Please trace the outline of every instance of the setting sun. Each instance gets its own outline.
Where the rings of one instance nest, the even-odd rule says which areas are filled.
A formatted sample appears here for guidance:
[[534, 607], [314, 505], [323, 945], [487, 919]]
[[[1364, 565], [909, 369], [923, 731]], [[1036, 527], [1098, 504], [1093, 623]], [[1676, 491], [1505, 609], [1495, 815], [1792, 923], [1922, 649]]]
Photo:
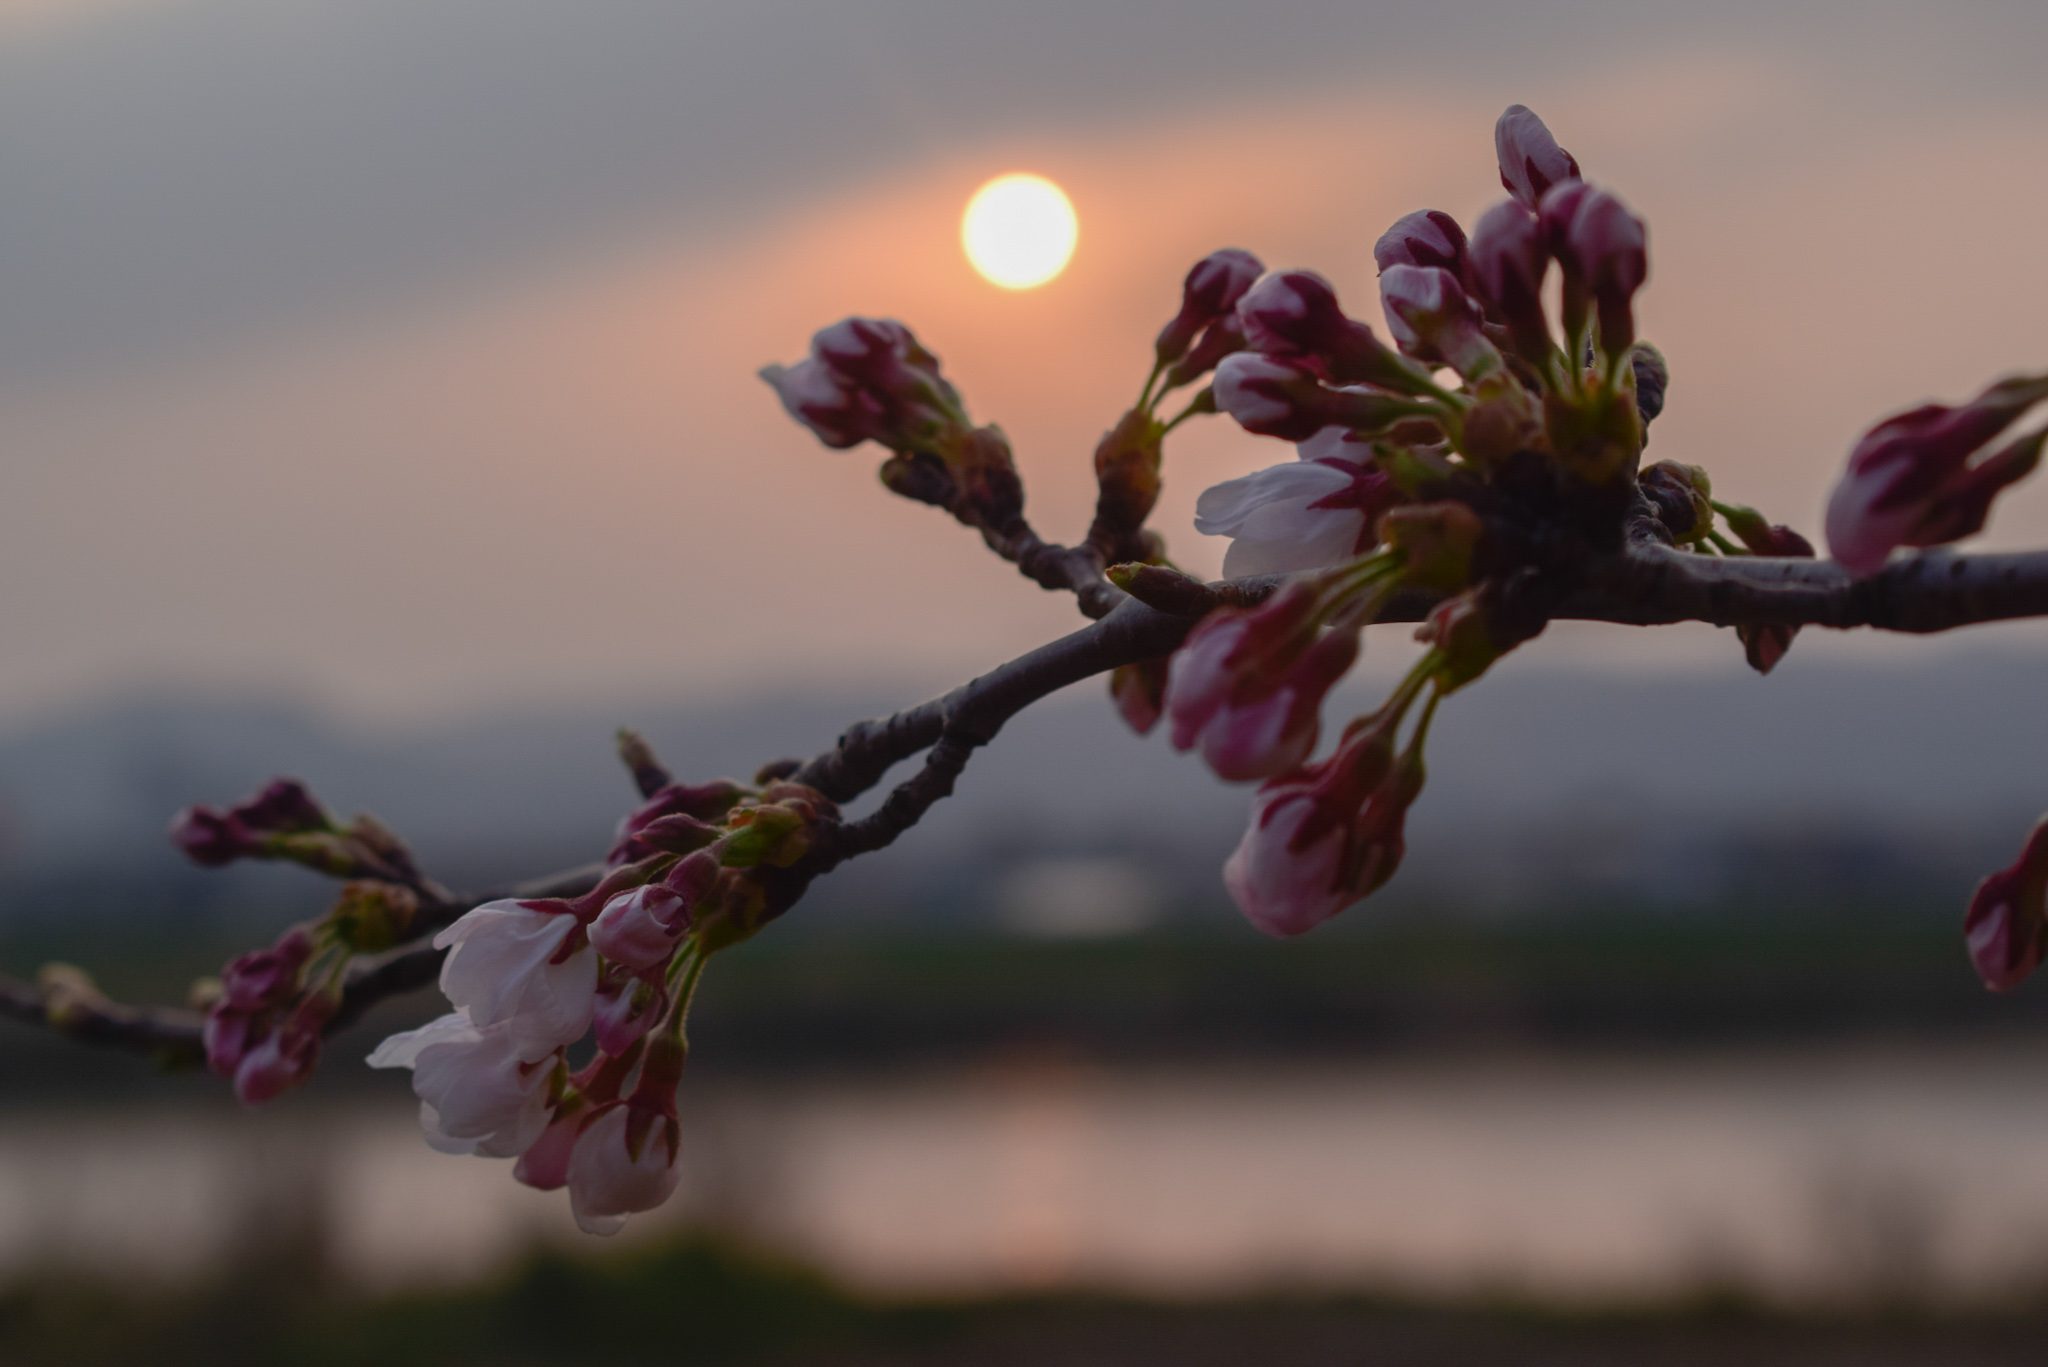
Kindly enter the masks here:
[[1078, 220], [1071, 201], [1058, 185], [1039, 175], [1013, 172], [993, 179], [978, 189], [967, 205], [962, 222], [962, 243], [969, 261], [984, 278], [1004, 289], [1021, 290], [1043, 285], [1058, 276], [1071, 260], [1078, 237]]

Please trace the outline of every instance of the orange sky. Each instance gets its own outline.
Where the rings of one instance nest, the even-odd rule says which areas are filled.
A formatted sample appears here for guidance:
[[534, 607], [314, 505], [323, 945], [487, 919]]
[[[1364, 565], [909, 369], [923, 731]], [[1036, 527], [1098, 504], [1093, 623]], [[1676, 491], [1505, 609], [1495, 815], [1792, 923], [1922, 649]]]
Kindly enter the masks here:
[[[939, 352], [977, 417], [1003, 423], [1018, 446], [1041, 530], [1069, 537], [1084, 523], [1093, 438], [1133, 395], [1187, 262], [1221, 244], [1328, 273], [1357, 313], [1375, 318], [1369, 244], [1398, 213], [1428, 205], [1470, 220], [1494, 200], [1491, 117], [1511, 97], [1535, 102], [1593, 178], [1613, 186], [1650, 220], [1652, 264], [1643, 331], [1667, 350], [1676, 378], [1653, 454], [1709, 464], [1720, 489], [1810, 530], [1842, 454], [1862, 426], [1888, 410], [2048, 361], [2048, 186], [2032, 167], [2048, 130], [2043, 104], [1976, 100], [1917, 110], [1866, 99], [1847, 119], [1838, 92], [1767, 43], [1731, 43], [1643, 60], [1595, 89], [1554, 80], [1231, 90], [1100, 128], [1024, 127], [779, 205], [684, 229], [654, 220], [516, 275], [422, 290], [401, 306], [303, 319], [263, 335], [9, 393], [0, 590], [11, 648], [0, 662], [0, 717], [91, 694], [177, 686], [289, 689], [353, 714], [394, 715], [729, 688], [783, 674], [883, 675], [934, 688], [1075, 624], [1070, 607], [1027, 586], [936, 513], [882, 495], [872, 452], [824, 452], [784, 419], [753, 369], [800, 354], [810, 330], [850, 311], [896, 314]], [[979, 281], [960, 256], [957, 213], [977, 183], [1010, 168], [1053, 176], [1078, 205], [1083, 237], [1071, 270], [1047, 288], [1010, 294]], [[1188, 527], [1197, 491], [1288, 452], [1212, 422], [1169, 449], [1169, 489], [1158, 522], [1182, 562], [1213, 571], [1221, 552]], [[1709, 632], [1636, 635], [1588, 628], [1543, 643], [1560, 658], [1664, 660], [1736, 648]], [[1993, 544], [2025, 544], [2048, 524], [2048, 480], [2001, 507]]]

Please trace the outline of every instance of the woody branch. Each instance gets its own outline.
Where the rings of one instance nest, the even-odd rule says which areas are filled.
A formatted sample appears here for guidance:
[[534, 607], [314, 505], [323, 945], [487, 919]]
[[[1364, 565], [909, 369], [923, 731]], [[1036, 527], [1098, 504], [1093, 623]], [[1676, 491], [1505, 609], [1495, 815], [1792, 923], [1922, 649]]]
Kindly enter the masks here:
[[[1927, 404], [1878, 423], [1856, 447], [1827, 507], [1828, 561], [1802, 535], [1718, 496], [1705, 469], [1643, 455], [1671, 378], [1662, 354], [1636, 336], [1634, 299], [1648, 275], [1647, 228], [1612, 192], [1592, 185], [1531, 111], [1513, 106], [1495, 128], [1500, 180], [1510, 197], [1465, 230], [1434, 209], [1404, 216], [1374, 246], [1391, 347], [1341, 307], [1328, 281], [1227, 248], [1195, 263], [1133, 403], [1095, 449], [1096, 513], [1077, 544], [1048, 542], [1025, 516], [1024, 486], [1001, 428], [976, 424], [934, 355], [900, 322], [853, 317], [818, 332], [803, 360], [761, 372], [790, 414], [831, 449], [878, 445], [885, 488], [945, 511], [1036, 584], [1070, 594], [1089, 623], [925, 703], [853, 726], [823, 755], [768, 764], [750, 783], [679, 781], [633, 736], [621, 748], [642, 797], [602, 862], [487, 896], [462, 896], [427, 877], [399, 837], [368, 817], [339, 823], [297, 782], [282, 779], [231, 809], [190, 808], [173, 833], [197, 863], [286, 859], [347, 881], [332, 911], [231, 962], [193, 1010], [148, 1010], [109, 1002], [78, 969], [51, 967], [34, 984], [0, 978], [0, 1012], [92, 1042], [205, 1061], [248, 1101], [265, 1101], [310, 1076], [323, 1038], [382, 999], [438, 981], [453, 1011], [379, 1046], [371, 1065], [412, 1068], [429, 1139], [443, 1150], [518, 1159], [515, 1177], [538, 1188], [568, 1187], [579, 1224], [600, 1233], [665, 1200], [677, 1181], [675, 1088], [687, 1050], [685, 1021], [707, 962], [787, 913], [814, 881], [912, 831], [1015, 715], [1060, 689], [1106, 672], [1119, 713], [1141, 735], [1159, 726], [1226, 782], [1258, 783], [1244, 837], [1222, 868], [1225, 889], [1256, 928], [1298, 936], [1371, 896], [1398, 871], [1437, 706], [1557, 620], [1732, 627], [1752, 667], [1769, 674], [1805, 627], [1922, 633], [2048, 614], [2048, 553], [1961, 555], [1942, 549], [1981, 530], [1998, 495], [2040, 463], [2048, 427], [2005, 435], [2048, 399], [2048, 375], [2010, 377], [1960, 405]], [[1232, 540], [1218, 583], [1176, 571], [1148, 521], [1159, 496], [1166, 438], [1185, 422], [1214, 415], [1295, 447], [1292, 458], [1203, 493], [1195, 529]], [[1987, 986], [2014, 988], [2048, 955], [2048, 821], [2012, 865], [1983, 881], [1965, 917], [1967, 948]], [[1368, 624], [1420, 622], [1421, 655], [1382, 705], [1350, 721], [1321, 759], [1323, 702], [1356, 660]], [[862, 815], [841, 811], [922, 757]]]

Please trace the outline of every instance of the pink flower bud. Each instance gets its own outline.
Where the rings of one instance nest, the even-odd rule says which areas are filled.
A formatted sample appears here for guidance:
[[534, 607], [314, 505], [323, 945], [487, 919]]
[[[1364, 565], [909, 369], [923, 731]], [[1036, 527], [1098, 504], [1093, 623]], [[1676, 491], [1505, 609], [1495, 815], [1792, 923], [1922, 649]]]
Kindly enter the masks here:
[[1404, 579], [1411, 586], [1432, 588], [1447, 592], [1458, 590], [1473, 580], [1485, 537], [1485, 523], [1469, 506], [1452, 500], [1432, 503], [1399, 505], [1382, 515], [1377, 526], [1382, 542], [1402, 554]]
[[1523, 104], [1511, 105], [1499, 118], [1494, 132], [1502, 186], [1524, 205], [1532, 209], [1554, 184], [1580, 178], [1580, 167], [1574, 158], [1560, 147], [1542, 120]]
[[679, 1126], [673, 1116], [654, 1116], [641, 1121], [641, 1114], [625, 1103], [618, 1103], [600, 1113], [577, 1137], [566, 1173], [573, 1213], [580, 1228], [589, 1234], [610, 1235], [622, 1228], [630, 1214], [656, 1209], [670, 1198], [678, 1182]]
[[1384, 270], [1380, 279], [1383, 306], [1391, 334], [1403, 352], [1431, 364], [1449, 364], [1465, 379], [1475, 381], [1501, 369], [1503, 360], [1483, 334], [1481, 313], [1452, 273], [1440, 267], [1396, 265]]
[[1213, 370], [1225, 357], [1245, 349], [1248, 341], [1236, 313], [1232, 312], [1217, 319], [1205, 328], [1191, 350], [1170, 366], [1165, 377], [1166, 388], [1171, 389], [1190, 383]]
[[1553, 345], [1542, 301], [1542, 287], [1550, 259], [1537, 216], [1516, 201], [1506, 201], [1489, 210], [1477, 223], [1469, 246], [1469, 275], [1489, 317], [1507, 327], [1519, 354], [1540, 364]]
[[319, 1059], [324, 1029], [339, 1007], [339, 994], [317, 993], [304, 997], [265, 1035], [245, 1051], [234, 1072], [234, 1088], [239, 1099], [246, 1104], [260, 1104], [309, 1079]]
[[[1725, 515], [1729, 527], [1752, 555], [1812, 559], [1815, 555], [1814, 547], [1803, 535], [1782, 524], [1770, 524], [1753, 509], [1739, 508]], [[1798, 634], [1798, 627], [1770, 624], [1739, 624], [1735, 630], [1744, 648], [1747, 661], [1759, 674], [1768, 674], [1783, 660]]]
[[2039, 455], [2039, 436], [2031, 435], [1973, 468], [1970, 457], [2048, 396], [2048, 375], [2005, 379], [1962, 406], [1928, 404], [1887, 419], [1871, 429], [1852, 451], [1846, 472], [1832, 493], [1826, 516], [1826, 536], [1832, 554], [1848, 571], [1859, 576], [1877, 572], [1895, 547], [1937, 545], [1980, 528], [1995, 494], [2032, 468]]
[[629, 977], [599, 992], [593, 1016], [593, 1039], [601, 1054], [619, 1058], [656, 1023], [667, 1003], [667, 994], [663, 989], [642, 978]]
[[1121, 718], [1139, 736], [1148, 735], [1162, 717], [1169, 661], [1167, 657], [1156, 657], [1112, 670], [1110, 682], [1112, 699]]
[[606, 863], [612, 867], [633, 863], [657, 853], [683, 853], [715, 839], [716, 827], [743, 796], [743, 790], [732, 782], [720, 781], [702, 785], [669, 784], [659, 789], [619, 823]]
[[590, 942], [602, 956], [637, 973], [667, 963], [690, 920], [684, 897], [662, 885], [650, 884], [621, 893], [607, 902], [589, 928]]
[[1198, 261], [1185, 278], [1180, 310], [1158, 335], [1154, 351], [1160, 363], [1171, 363], [1184, 357], [1199, 332], [1234, 311], [1236, 305], [1265, 269], [1254, 255], [1238, 249], [1221, 249]]
[[1301, 364], [1253, 352], [1239, 352], [1225, 358], [1217, 368], [1213, 385], [1217, 406], [1250, 432], [1297, 441], [1306, 439], [1328, 425], [1325, 415], [1324, 391], [1313, 372]]
[[218, 1076], [232, 1078], [255, 1039], [255, 1021], [251, 1014], [233, 1007], [224, 1000], [214, 1004], [208, 1011], [202, 1030], [202, 1042], [209, 1070]]
[[289, 778], [276, 778], [256, 794], [231, 808], [229, 815], [251, 829], [267, 833], [296, 833], [331, 829], [334, 822], [302, 782]]
[[1394, 719], [1382, 718], [1356, 728], [1328, 760], [1272, 780], [1258, 789], [1246, 834], [1223, 868], [1226, 888], [1248, 920], [1271, 936], [1303, 934], [1380, 888], [1392, 875], [1404, 854], [1403, 829], [1406, 811], [1421, 790], [1423, 771], [1418, 751], [1394, 757]]
[[912, 364], [912, 357], [929, 360], [907, 327], [895, 320], [849, 317], [819, 330], [812, 338], [812, 352], [819, 362], [834, 374], [851, 383], [893, 386], [906, 384], [905, 373]]
[[917, 429], [965, 423], [956, 390], [941, 377], [938, 358], [920, 344], [908, 328], [896, 320], [850, 317], [818, 331], [812, 339], [812, 356], [846, 387], [857, 391], [884, 415], [884, 442], [898, 447], [914, 444]]
[[1986, 987], [1998, 993], [2013, 990], [2039, 967], [2048, 944], [2048, 817], [2033, 829], [2016, 863], [1987, 877], [1976, 890], [1965, 916], [1964, 933], [1971, 960]]
[[203, 867], [218, 867], [258, 853], [262, 847], [261, 839], [240, 822], [211, 806], [195, 805], [182, 810], [174, 816], [168, 831], [171, 840], [188, 859]]
[[1381, 273], [1400, 265], [1443, 268], [1456, 276], [1463, 275], [1468, 242], [1462, 228], [1451, 215], [1437, 210], [1423, 210], [1411, 213], [1400, 219], [1379, 238], [1374, 247], [1374, 258]]
[[537, 1190], [557, 1190], [567, 1184], [570, 1164], [576, 1142], [593, 1114], [587, 1105], [572, 1106], [565, 1104], [554, 1112], [540, 1136], [520, 1156], [514, 1168], [514, 1179]]
[[304, 927], [293, 927], [272, 946], [248, 952], [231, 961], [221, 973], [223, 1001], [235, 1011], [252, 1012], [283, 1004], [296, 996], [300, 971], [313, 955], [313, 939]]
[[1647, 278], [1646, 225], [1611, 193], [1580, 182], [1551, 191], [1542, 202], [1541, 215], [1571, 289], [1585, 291], [1595, 307], [1600, 325], [1600, 347], [1609, 356], [1624, 355], [1634, 343], [1633, 298]]
[[247, 1051], [235, 1069], [233, 1081], [237, 1098], [245, 1104], [254, 1105], [268, 1101], [297, 1085], [310, 1075], [314, 1060], [310, 1051], [303, 1048], [287, 1048], [288, 1041], [274, 1031]]
[[1299, 764], [1315, 748], [1322, 699], [1357, 657], [1356, 632], [1322, 630], [1319, 592], [1296, 582], [1253, 610], [1220, 609], [1198, 625], [1171, 661], [1165, 702], [1173, 746], [1184, 751], [1198, 748], [1214, 772], [1227, 781], [1248, 781], [1278, 774]]
[[1411, 400], [1360, 385], [1332, 389], [1319, 382], [1314, 372], [1300, 360], [1276, 358], [1253, 352], [1238, 352], [1219, 365], [1212, 389], [1218, 406], [1248, 431], [1301, 443], [1332, 426], [1355, 432], [1378, 433], [1428, 410]]
[[714, 852], [707, 850], [693, 853], [680, 860], [664, 879], [664, 885], [679, 895], [686, 907], [694, 909], [700, 901], [711, 895], [722, 873], [722, 864]]
[[843, 449], [873, 439], [895, 451], [920, 450], [941, 455], [949, 437], [966, 431], [967, 422], [956, 390], [940, 376], [938, 360], [895, 320], [848, 318], [819, 331], [813, 338], [811, 355], [791, 367], [765, 366], [759, 374], [776, 391], [786, 410], [828, 446]]
[[1268, 274], [1239, 301], [1238, 316], [1251, 349], [1269, 356], [1290, 359], [1332, 384], [1369, 384], [1405, 393], [1426, 392], [1429, 378], [1379, 342], [1369, 327], [1346, 316], [1327, 280], [1312, 271], [1296, 270]]
[[1996, 496], [2033, 472], [2039, 466], [2048, 429], [2021, 436], [1959, 472], [1938, 497], [1931, 501], [1915, 535], [1915, 544], [1946, 544], [1983, 531]]
[[880, 406], [836, 376], [815, 358], [807, 358], [791, 366], [767, 365], [757, 373], [773, 388], [789, 416], [810, 429], [823, 445], [842, 450], [882, 437], [883, 427]]
[[1714, 512], [1710, 499], [1711, 489], [1701, 468], [1673, 461], [1659, 461], [1645, 467], [1638, 472], [1639, 492], [1655, 512], [1657, 519], [1676, 541], [1688, 542], [1704, 535], [1713, 528]]

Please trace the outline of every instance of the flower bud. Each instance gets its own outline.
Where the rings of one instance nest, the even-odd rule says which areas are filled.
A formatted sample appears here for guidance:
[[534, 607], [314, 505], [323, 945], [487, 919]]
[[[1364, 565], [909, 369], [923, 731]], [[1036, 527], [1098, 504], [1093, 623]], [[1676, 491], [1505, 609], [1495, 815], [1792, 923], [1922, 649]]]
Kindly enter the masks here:
[[1625, 356], [1635, 342], [1632, 299], [1647, 278], [1646, 225], [1612, 194], [1581, 182], [1554, 190], [1544, 198], [1541, 216], [1553, 234], [1552, 247], [1565, 273], [1568, 295], [1582, 290], [1591, 300], [1600, 324], [1600, 347], [1607, 356]]
[[540, 1136], [520, 1154], [513, 1173], [515, 1180], [534, 1189], [548, 1191], [558, 1190], [567, 1184], [569, 1167], [576, 1142], [592, 1115], [591, 1107], [571, 1097], [555, 1109]]
[[209, 1070], [218, 1076], [232, 1079], [256, 1038], [256, 1021], [249, 1012], [236, 1009], [223, 1000], [209, 1007], [202, 1030], [202, 1044]]
[[1404, 353], [1431, 364], [1448, 364], [1468, 381], [1477, 381], [1503, 368], [1501, 355], [1482, 332], [1482, 314], [1450, 271], [1436, 267], [1396, 265], [1384, 271], [1380, 279], [1383, 306], [1391, 333]]
[[1398, 265], [1441, 268], [1457, 276], [1463, 276], [1468, 242], [1462, 228], [1451, 215], [1437, 210], [1423, 210], [1411, 213], [1398, 220], [1375, 243], [1373, 255], [1381, 274]]
[[292, 833], [333, 829], [333, 820], [300, 780], [280, 777], [272, 780], [254, 795], [231, 808], [229, 815], [254, 830], [270, 833]]
[[1533, 209], [1552, 185], [1581, 177], [1577, 161], [1560, 147], [1542, 120], [1524, 105], [1511, 105], [1499, 118], [1494, 132], [1502, 186], [1525, 206]]
[[[1811, 543], [1799, 533], [1781, 524], [1769, 524], [1755, 508], [1735, 507], [1727, 510], [1723, 515], [1730, 529], [1751, 554], [1789, 558], [1813, 558], [1815, 552]], [[1769, 674], [1787, 654], [1799, 631], [1797, 626], [1774, 624], [1745, 623], [1736, 625], [1736, 633], [1744, 648], [1747, 661], [1760, 674]]]
[[893, 320], [852, 317], [826, 327], [813, 336], [810, 355], [792, 367], [768, 366], [760, 372], [793, 417], [811, 429], [826, 446], [843, 449], [873, 439], [895, 451], [918, 450], [942, 454], [967, 427], [957, 391], [940, 376], [938, 361], [902, 324]]
[[1972, 468], [1971, 457], [2048, 395], [2048, 375], [2001, 380], [1963, 406], [1927, 404], [1880, 422], [1859, 441], [1829, 501], [1825, 535], [1834, 558], [1858, 577], [1877, 572], [1895, 547], [1939, 545], [1980, 528], [1995, 494], [2031, 469], [2040, 454], [2039, 436], [2030, 436]]
[[1638, 474], [1639, 490], [1654, 510], [1659, 521], [1677, 542], [1689, 542], [1705, 535], [1713, 527], [1714, 511], [1709, 497], [1711, 490], [1704, 471], [1698, 467], [1673, 461], [1660, 461], [1645, 467]]
[[1637, 407], [1646, 431], [1645, 442], [1647, 446], [1647, 428], [1664, 410], [1670, 376], [1667, 362], [1659, 349], [1646, 342], [1637, 342], [1631, 354], [1631, 364], [1636, 384]]
[[1495, 640], [1483, 594], [1475, 588], [1446, 599], [1434, 608], [1417, 632], [1417, 639], [1433, 646], [1442, 659], [1431, 675], [1441, 692], [1447, 695], [1482, 676], [1505, 651]]
[[1225, 357], [1245, 349], [1248, 344], [1241, 322], [1234, 311], [1217, 319], [1208, 326], [1186, 354], [1167, 369], [1163, 388], [1171, 390], [1190, 383], [1213, 370]]
[[1550, 353], [1552, 341], [1542, 299], [1542, 286], [1550, 261], [1537, 217], [1522, 205], [1510, 200], [1492, 208], [1478, 221], [1471, 240], [1469, 276], [1489, 316], [1507, 328], [1519, 355], [1540, 365]]
[[1723, 516], [1730, 530], [1750, 553], [1761, 556], [1796, 558], [1813, 558], [1816, 552], [1811, 542], [1801, 534], [1782, 524], [1772, 524], [1755, 508], [1736, 506], [1725, 510]]
[[239, 859], [255, 855], [262, 847], [260, 838], [242, 824], [215, 808], [204, 805], [194, 805], [181, 810], [173, 818], [168, 831], [171, 840], [188, 859], [203, 867], [220, 867]]
[[391, 948], [409, 935], [419, 909], [419, 896], [408, 888], [395, 884], [369, 880], [355, 880], [346, 884], [326, 920], [338, 942], [356, 954], [378, 953]]
[[1254, 255], [1238, 249], [1221, 249], [1198, 261], [1185, 278], [1180, 311], [1160, 332], [1155, 344], [1155, 356], [1162, 366], [1182, 359], [1203, 329], [1230, 313], [1265, 269]]
[[317, 1066], [324, 1028], [341, 1004], [337, 993], [322, 991], [303, 997], [274, 1027], [243, 1054], [233, 1073], [236, 1097], [245, 1104], [261, 1104], [308, 1079]]
[[1001, 529], [1010, 525], [1022, 512], [1024, 495], [1008, 439], [998, 426], [988, 425], [967, 430], [952, 447], [952, 470], [961, 496], [954, 513], [973, 526]]
[[1170, 657], [1160, 656], [1115, 668], [1110, 675], [1110, 690], [1115, 707], [1123, 720], [1136, 734], [1143, 736], [1151, 733], [1163, 714]]
[[616, 1058], [622, 1056], [653, 1027], [666, 1004], [666, 993], [657, 985], [637, 976], [629, 976], [599, 991], [592, 1018], [593, 1039], [600, 1053]]
[[685, 1057], [680, 1042], [659, 1036], [650, 1041], [640, 1078], [627, 1100], [598, 1107], [576, 1138], [566, 1171], [573, 1215], [586, 1233], [609, 1235], [623, 1226], [628, 1215], [658, 1208], [673, 1194], [678, 1180], [679, 1137], [675, 1093]]
[[1322, 387], [1313, 372], [1299, 363], [1253, 352], [1239, 352], [1225, 358], [1217, 368], [1213, 389], [1218, 407], [1250, 432], [1299, 442], [1326, 427]]
[[1463, 503], [1447, 502], [1405, 505], [1387, 511], [1379, 520], [1380, 541], [1401, 553], [1403, 560], [1403, 581], [1411, 586], [1449, 592], [1464, 588], [1473, 579], [1475, 559], [1484, 538], [1484, 525], [1479, 516]]
[[643, 799], [650, 799], [675, 781], [670, 772], [658, 759], [650, 744], [637, 732], [628, 728], [620, 728], [616, 734], [616, 747], [621, 763], [626, 767]]
[[1281, 773], [1300, 763], [1315, 748], [1322, 699], [1357, 657], [1358, 642], [1354, 631], [1324, 631], [1319, 591], [1299, 582], [1287, 585], [1255, 610], [1221, 609], [1203, 619], [1171, 661], [1165, 698], [1173, 747], [1183, 751], [1198, 749], [1213, 771], [1226, 781], [1248, 781]]
[[1977, 888], [1964, 918], [1964, 935], [1972, 963], [1988, 989], [1999, 992], [2012, 991], [2038, 968], [2048, 944], [2048, 817], [2033, 829], [2016, 863], [1987, 877]]
[[1250, 432], [1300, 443], [1331, 426], [1358, 433], [1380, 433], [1429, 410], [1413, 400], [1362, 386], [1330, 388], [1320, 383], [1313, 371], [1297, 360], [1277, 358], [1253, 352], [1232, 354], [1219, 366], [1213, 388], [1218, 407]]
[[1332, 384], [1369, 384], [1404, 393], [1426, 393], [1430, 386], [1429, 377], [1380, 343], [1369, 327], [1346, 316], [1327, 280], [1312, 271], [1297, 270], [1271, 273], [1259, 281], [1238, 304], [1238, 316], [1251, 349], [1266, 355], [1294, 360]]
[[1162, 427], [1147, 411], [1133, 407], [1099, 441], [1093, 460], [1098, 490], [1096, 509], [1089, 535], [1091, 544], [1121, 548], [1145, 523], [1156, 504], [1161, 489]]
[[757, 374], [773, 389], [788, 414], [811, 431], [827, 448], [846, 449], [883, 436], [880, 407], [840, 380], [815, 358], [808, 358], [788, 367], [773, 364], [762, 367]]
[[312, 937], [304, 927], [294, 926], [271, 946], [247, 952], [230, 961], [221, 972], [221, 1000], [231, 1009], [244, 1012], [255, 1012], [285, 1004], [297, 996], [300, 973], [315, 952]]
[[1396, 758], [1393, 740], [1398, 714], [1388, 714], [1354, 726], [1331, 758], [1272, 780], [1258, 789], [1246, 833], [1224, 866], [1224, 883], [1242, 912], [1258, 928], [1273, 936], [1301, 935], [1373, 893], [1391, 877], [1403, 855], [1405, 813], [1421, 790], [1423, 775], [1419, 746]]
[[[733, 782], [722, 780], [702, 785], [669, 784], [659, 789], [620, 822], [607, 858], [607, 865], [615, 868], [660, 853], [682, 853], [708, 843], [727, 814], [746, 792]], [[693, 830], [706, 833], [704, 840], [693, 843]], [[667, 822], [673, 817], [688, 818], [687, 823]]]
[[651, 884], [623, 892], [609, 900], [589, 927], [590, 944], [605, 958], [636, 972], [667, 963], [689, 922], [688, 907], [682, 895], [660, 884]]

